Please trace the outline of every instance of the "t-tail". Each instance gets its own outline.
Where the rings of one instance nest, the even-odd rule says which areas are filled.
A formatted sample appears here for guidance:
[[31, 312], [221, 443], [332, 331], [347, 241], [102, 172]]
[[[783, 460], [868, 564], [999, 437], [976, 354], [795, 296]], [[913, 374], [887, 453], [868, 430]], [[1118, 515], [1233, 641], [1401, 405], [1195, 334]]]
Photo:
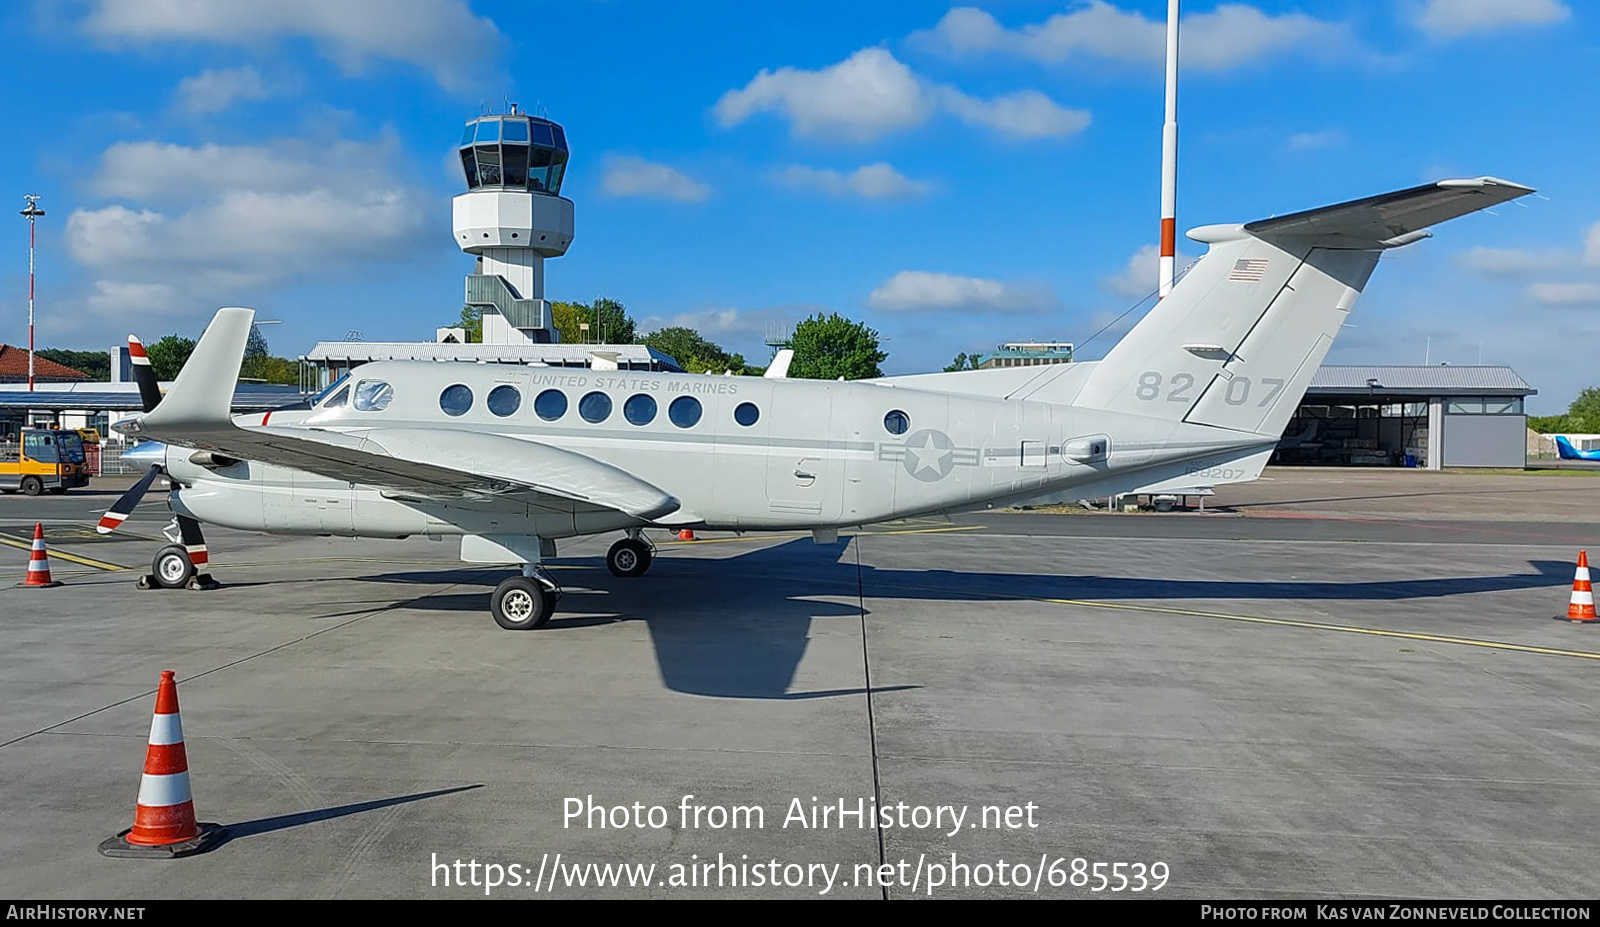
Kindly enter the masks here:
[[1340, 204], [1239, 225], [1202, 226], [1188, 236], [1210, 246], [1207, 253], [1162, 300], [1090, 372], [1073, 403], [1077, 405], [1279, 438], [1384, 251], [1428, 237], [1429, 226], [1529, 194], [1530, 188], [1490, 177], [1444, 181]]

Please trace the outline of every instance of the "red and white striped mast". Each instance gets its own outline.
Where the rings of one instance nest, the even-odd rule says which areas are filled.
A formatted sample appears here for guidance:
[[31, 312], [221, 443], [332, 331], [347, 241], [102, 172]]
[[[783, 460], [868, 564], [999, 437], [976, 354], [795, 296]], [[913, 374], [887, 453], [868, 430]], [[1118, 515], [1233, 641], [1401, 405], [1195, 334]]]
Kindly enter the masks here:
[[29, 322], [28, 357], [28, 390], [33, 392], [35, 372], [34, 353], [35, 251], [35, 223], [38, 217], [44, 216], [45, 212], [36, 205], [40, 195], [25, 195], [26, 207], [19, 213], [29, 221], [29, 283], [28, 302]]
[[1172, 290], [1175, 275], [1177, 128], [1178, 28], [1180, 0], [1168, 0], [1168, 13], [1166, 39], [1165, 118], [1163, 130], [1161, 191], [1161, 225], [1158, 297], [1163, 298]]

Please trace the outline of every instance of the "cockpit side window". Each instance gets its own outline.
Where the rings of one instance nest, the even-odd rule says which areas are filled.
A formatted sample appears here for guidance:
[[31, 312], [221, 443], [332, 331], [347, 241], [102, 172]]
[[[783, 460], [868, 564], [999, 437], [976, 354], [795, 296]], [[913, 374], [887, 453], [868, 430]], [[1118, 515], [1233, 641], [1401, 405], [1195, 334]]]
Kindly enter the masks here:
[[382, 411], [388, 406], [393, 397], [393, 390], [388, 382], [380, 380], [362, 380], [357, 384], [354, 395], [353, 405], [356, 410], [366, 412]]

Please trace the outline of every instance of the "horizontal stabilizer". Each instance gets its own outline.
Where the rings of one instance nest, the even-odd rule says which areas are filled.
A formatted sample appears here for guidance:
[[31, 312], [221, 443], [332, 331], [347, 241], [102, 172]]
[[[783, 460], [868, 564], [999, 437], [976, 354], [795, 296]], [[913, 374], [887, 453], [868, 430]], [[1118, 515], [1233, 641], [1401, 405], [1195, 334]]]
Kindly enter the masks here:
[[1533, 192], [1532, 188], [1491, 177], [1445, 180], [1407, 189], [1248, 223], [1243, 226], [1245, 231], [1262, 238], [1290, 236], [1334, 236], [1368, 244], [1380, 244], [1421, 231], [1435, 224], [1502, 203]]

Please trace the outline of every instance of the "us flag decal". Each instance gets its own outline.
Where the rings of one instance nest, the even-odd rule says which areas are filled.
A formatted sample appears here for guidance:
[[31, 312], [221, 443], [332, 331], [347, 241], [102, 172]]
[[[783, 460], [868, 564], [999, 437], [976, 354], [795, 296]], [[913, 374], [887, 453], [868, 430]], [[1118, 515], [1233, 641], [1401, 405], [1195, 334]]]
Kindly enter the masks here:
[[1250, 282], [1260, 282], [1263, 278], [1268, 263], [1266, 259], [1240, 259], [1235, 264], [1227, 279], [1235, 281]]

